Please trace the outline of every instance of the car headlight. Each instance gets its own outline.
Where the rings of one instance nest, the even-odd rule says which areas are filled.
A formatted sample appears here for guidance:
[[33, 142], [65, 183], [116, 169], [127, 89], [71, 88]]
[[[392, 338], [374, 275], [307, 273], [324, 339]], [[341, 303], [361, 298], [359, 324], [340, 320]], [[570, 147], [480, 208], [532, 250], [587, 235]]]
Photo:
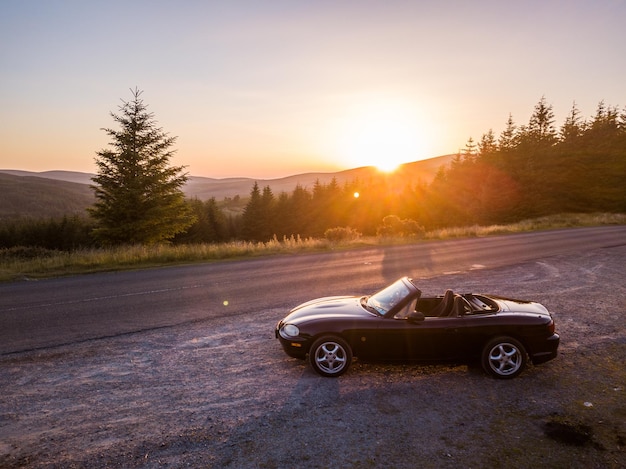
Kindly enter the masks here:
[[299, 334], [299, 328], [296, 326], [292, 324], [286, 324], [280, 329], [280, 333], [283, 338], [287, 339], [297, 337]]

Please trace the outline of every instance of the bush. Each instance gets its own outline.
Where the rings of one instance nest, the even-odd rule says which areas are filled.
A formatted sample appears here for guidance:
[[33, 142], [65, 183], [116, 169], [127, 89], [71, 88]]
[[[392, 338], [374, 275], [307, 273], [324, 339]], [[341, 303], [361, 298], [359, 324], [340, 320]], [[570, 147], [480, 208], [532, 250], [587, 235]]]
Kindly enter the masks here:
[[354, 229], [349, 227], [336, 227], [328, 229], [324, 232], [325, 239], [329, 241], [334, 243], [354, 241], [359, 239], [361, 237], [361, 233]]
[[406, 219], [402, 220], [398, 217], [394, 215], [390, 215], [383, 218], [382, 225], [377, 228], [377, 236], [382, 237], [417, 237], [422, 238], [425, 234], [425, 229], [414, 220], [410, 219]]

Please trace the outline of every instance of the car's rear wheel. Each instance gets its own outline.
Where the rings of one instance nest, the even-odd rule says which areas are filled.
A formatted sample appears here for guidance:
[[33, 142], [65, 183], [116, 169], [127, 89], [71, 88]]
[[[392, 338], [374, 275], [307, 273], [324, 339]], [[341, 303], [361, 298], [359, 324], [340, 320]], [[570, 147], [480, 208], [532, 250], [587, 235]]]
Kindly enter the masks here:
[[488, 342], [484, 347], [481, 360], [483, 369], [489, 374], [497, 378], [506, 379], [513, 378], [520, 374], [526, 365], [527, 355], [525, 348], [519, 341], [511, 337], [497, 337]]
[[352, 352], [350, 347], [347, 342], [339, 337], [333, 336], [324, 336], [316, 340], [311, 347], [309, 354], [309, 361], [313, 369], [322, 376], [335, 377], [344, 373], [350, 366], [352, 359]]

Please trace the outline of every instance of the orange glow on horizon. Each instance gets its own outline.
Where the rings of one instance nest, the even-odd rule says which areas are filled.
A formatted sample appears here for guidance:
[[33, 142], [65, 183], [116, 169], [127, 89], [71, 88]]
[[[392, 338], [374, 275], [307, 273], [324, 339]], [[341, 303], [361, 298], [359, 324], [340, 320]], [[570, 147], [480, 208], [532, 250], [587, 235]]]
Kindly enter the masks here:
[[335, 122], [335, 139], [334, 152], [345, 165], [350, 167], [373, 166], [384, 172], [393, 172], [401, 164], [425, 158], [428, 130], [413, 106], [407, 104], [407, 99], [372, 97], [356, 97], [357, 103], [343, 116]]

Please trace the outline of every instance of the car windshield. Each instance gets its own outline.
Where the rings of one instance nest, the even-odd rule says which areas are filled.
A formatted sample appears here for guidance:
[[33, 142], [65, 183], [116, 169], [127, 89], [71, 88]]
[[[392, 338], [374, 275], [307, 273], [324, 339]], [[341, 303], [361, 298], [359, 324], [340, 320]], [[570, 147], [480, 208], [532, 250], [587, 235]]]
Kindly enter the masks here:
[[410, 289], [404, 284], [403, 280], [399, 280], [382, 290], [369, 297], [366, 302], [367, 306], [376, 310], [379, 314], [384, 315], [390, 310], [397, 305], [410, 294]]

